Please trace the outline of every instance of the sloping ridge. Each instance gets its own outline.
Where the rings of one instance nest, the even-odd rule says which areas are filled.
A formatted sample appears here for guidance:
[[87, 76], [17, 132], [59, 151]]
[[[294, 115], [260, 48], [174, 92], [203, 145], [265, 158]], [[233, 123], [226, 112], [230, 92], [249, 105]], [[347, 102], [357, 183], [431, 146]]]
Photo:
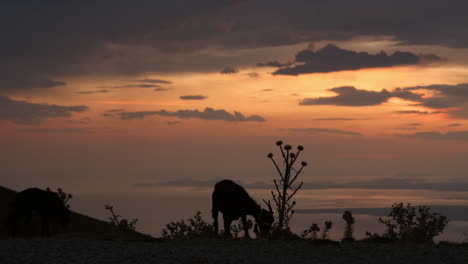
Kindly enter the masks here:
[[[155, 239], [153, 237], [131, 230], [124, 230], [118, 229], [111, 224], [107, 222], [93, 218], [89, 216], [72, 211], [71, 218], [71, 223], [69, 227], [64, 229], [53, 223], [51, 225], [52, 236], [62, 238], [75, 238], [115, 240], [133, 240], [143, 241]], [[8, 213], [8, 209], [9, 205], [15, 198], [16, 191], [0, 186], [0, 238], [7, 238], [7, 231], [4, 220]], [[21, 226], [22, 232], [18, 235], [21, 237], [36, 237], [40, 235], [40, 220], [36, 215], [31, 224]]]

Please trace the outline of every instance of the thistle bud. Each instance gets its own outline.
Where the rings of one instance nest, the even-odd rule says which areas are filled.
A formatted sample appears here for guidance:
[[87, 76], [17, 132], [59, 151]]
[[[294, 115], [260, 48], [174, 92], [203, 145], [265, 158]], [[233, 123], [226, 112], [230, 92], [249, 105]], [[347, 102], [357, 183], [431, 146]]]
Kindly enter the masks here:
[[284, 143], [281, 141], [277, 141], [276, 144], [278, 146], [280, 146]]
[[292, 147], [289, 145], [285, 145], [284, 148], [286, 150], [290, 150]]
[[303, 161], [302, 160], [302, 164], [301, 162], [302, 166], [307, 166], [307, 162]]
[[291, 153], [290, 156], [290, 158], [295, 158], [296, 155], [293, 153]]
[[304, 147], [300, 145], [296, 148], [300, 151], [303, 151], [304, 149]]
[[270, 152], [268, 155], [268, 158], [272, 158], [273, 156], [272, 152], [271, 154]]

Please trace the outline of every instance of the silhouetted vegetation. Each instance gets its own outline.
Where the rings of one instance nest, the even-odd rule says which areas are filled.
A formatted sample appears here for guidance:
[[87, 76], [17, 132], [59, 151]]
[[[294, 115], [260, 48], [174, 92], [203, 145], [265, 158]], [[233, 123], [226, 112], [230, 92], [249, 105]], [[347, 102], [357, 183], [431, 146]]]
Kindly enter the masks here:
[[306, 239], [308, 238], [313, 239], [317, 239], [317, 235], [320, 230], [320, 227], [315, 223], [313, 223], [309, 228], [304, 230], [301, 234], [301, 238]]
[[278, 221], [276, 225], [278, 229], [289, 228], [289, 223], [294, 213], [293, 207], [294, 207], [297, 201], [291, 200], [302, 186], [304, 182], [300, 182], [297, 186], [293, 186], [305, 166], [307, 166], [307, 162], [302, 161], [300, 170], [298, 170], [293, 167], [300, 154], [304, 150], [303, 146], [299, 145], [295, 154], [291, 150], [292, 148], [289, 144], [282, 147], [283, 143], [282, 141], [277, 141], [276, 144], [280, 149], [284, 165], [281, 169], [275, 160], [272, 153], [269, 153], [268, 156], [272, 161], [277, 171], [280, 178], [278, 181], [274, 179], [275, 190], [270, 191], [276, 206], [278, 214]]
[[113, 225], [115, 227], [120, 230], [135, 230], [136, 228], [136, 224], [138, 221], [138, 219], [132, 219], [130, 222], [128, 219], [124, 218], [120, 215], [116, 214], [114, 211], [113, 206], [107, 205], [105, 205], [105, 210], [109, 211], [111, 214], [111, 216], [107, 218], [109, 219], [109, 223]]
[[322, 234], [322, 239], [328, 239], [328, 233], [331, 229], [333, 226], [333, 222], [329, 220], [324, 222], [324, 226]]
[[342, 216], [342, 217], [345, 221], [345, 227], [344, 236], [342, 240], [344, 242], [352, 242], [356, 239], [353, 236], [353, 234], [354, 230], [353, 225], [355, 222], [355, 220], [351, 212], [349, 211], [345, 211]]
[[186, 220], [181, 220], [174, 222], [170, 222], [162, 231], [162, 238], [169, 239], [176, 239], [199, 238], [205, 238], [214, 237], [218, 235], [213, 233], [213, 226], [207, 223], [202, 219], [200, 210], [199, 212], [198, 210], [194, 216]]
[[323, 229], [320, 228], [318, 224], [314, 223], [307, 229], [303, 230], [300, 236], [300, 237], [304, 239], [308, 239], [317, 240], [320, 230], [322, 230], [322, 234], [320, 239], [324, 240], [328, 240], [328, 233], [332, 227], [333, 225], [332, 221], [326, 221], [325, 220]]
[[386, 228], [384, 234], [380, 235], [376, 233], [371, 233], [367, 232], [366, 234], [370, 240], [385, 239], [393, 241], [397, 241], [417, 243], [432, 243], [434, 237], [442, 233], [449, 221], [446, 216], [444, 216], [438, 213], [431, 213], [429, 207], [425, 206], [421, 206], [415, 207], [408, 203], [405, 207], [402, 203], [394, 203], [391, 211], [386, 219], [381, 218], [377, 219], [380, 223], [384, 224]]
[[52, 192], [57, 194], [58, 197], [62, 200], [64, 205], [68, 208], [70, 208], [69, 200], [73, 197], [72, 194], [63, 192], [64, 191], [60, 188], [58, 188], [56, 192], [52, 191], [50, 188], [46, 188], [46, 191]]

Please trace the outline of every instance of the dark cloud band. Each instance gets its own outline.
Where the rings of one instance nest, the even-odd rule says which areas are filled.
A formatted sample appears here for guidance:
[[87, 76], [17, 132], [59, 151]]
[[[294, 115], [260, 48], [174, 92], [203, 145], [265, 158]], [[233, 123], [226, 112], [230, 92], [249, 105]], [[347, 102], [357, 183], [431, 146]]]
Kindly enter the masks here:
[[[245, 122], [249, 121], [254, 122], [264, 122], [267, 120], [262, 117], [257, 115], [246, 116], [239, 112], [230, 113], [222, 109], [205, 108], [204, 111], [194, 110], [180, 110], [173, 112], [164, 110], [154, 111], [128, 112], [116, 112], [117, 116], [121, 119], [125, 120], [136, 119], [142, 119], [146, 117], [156, 115], [160, 116], [177, 117], [183, 119], [190, 119], [215, 120], [220, 120], [232, 122]], [[103, 114], [108, 114], [107, 112]]]
[[87, 106], [67, 106], [55, 105], [32, 103], [24, 101], [16, 101], [8, 97], [0, 96], [0, 120], [4, 120], [9, 121], [20, 124], [38, 125], [48, 118], [69, 117], [74, 113], [85, 112], [88, 108]]

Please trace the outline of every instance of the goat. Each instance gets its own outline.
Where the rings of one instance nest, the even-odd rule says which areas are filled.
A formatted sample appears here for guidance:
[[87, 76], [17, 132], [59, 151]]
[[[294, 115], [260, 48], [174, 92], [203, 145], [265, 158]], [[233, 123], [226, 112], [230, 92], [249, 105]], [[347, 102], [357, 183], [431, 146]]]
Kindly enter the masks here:
[[250, 215], [254, 217], [256, 221], [254, 232], [261, 235], [268, 233], [274, 220], [273, 213], [270, 203], [265, 203], [269, 206], [269, 211], [261, 208], [250, 196], [243, 187], [230, 180], [222, 180], [216, 184], [212, 196], [212, 216], [214, 220], [214, 230], [217, 235], [218, 233], [218, 211], [223, 212], [224, 228], [224, 234], [230, 236], [230, 227], [232, 221], [241, 218], [242, 223], [245, 234], [245, 237], [249, 237], [248, 227], [247, 223], [246, 216]]
[[69, 224], [70, 218], [70, 211], [56, 193], [50, 191], [46, 191], [36, 188], [30, 188], [16, 194], [15, 201], [10, 206], [10, 211], [7, 217], [7, 227], [11, 236], [15, 236], [19, 222], [25, 221], [28, 225], [32, 219], [32, 213], [35, 212], [41, 217], [41, 236], [50, 236], [50, 220], [55, 220], [63, 226], [65, 227]]

